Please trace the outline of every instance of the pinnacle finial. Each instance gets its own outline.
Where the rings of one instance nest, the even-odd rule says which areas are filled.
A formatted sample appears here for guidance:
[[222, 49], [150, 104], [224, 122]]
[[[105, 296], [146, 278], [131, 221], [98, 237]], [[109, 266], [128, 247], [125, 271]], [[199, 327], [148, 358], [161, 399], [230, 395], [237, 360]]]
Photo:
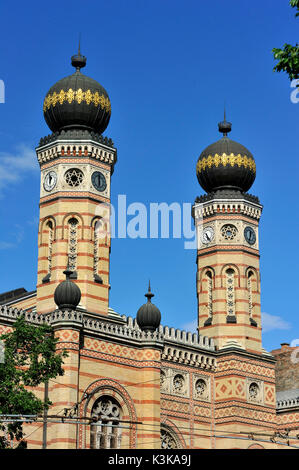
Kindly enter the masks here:
[[71, 62], [74, 67], [75, 67], [77, 72], [80, 71], [81, 68], [85, 67], [86, 63], [86, 57], [81, 55], [81, 50], [80, 52], [81, 46], [81, 32], [79, 35], [78, 52], [78, 54], [71, 57]]
[[151, 298], [155, 295], [151, 292], [150, 279], [149, 281], [148, 291], [145, 295], [146, 298], [147, 296], [148, 302], [151, 302]]
[[66, 269], [63, 272], [66, 276], [67, 281], [69, 278], [70, 280], [70, 276], [73, 272], [70, 268], [69, 255], [68, 257]]
[[223, 135], [225, 138], [230, 131], [231, 131], [231, 127], [232, 127], [231, 123], [226, 121], [226, 114], [225, 103], [224, 105], [224, 117], [223, 121], [218, 123], [219, 132], [223, 133]]

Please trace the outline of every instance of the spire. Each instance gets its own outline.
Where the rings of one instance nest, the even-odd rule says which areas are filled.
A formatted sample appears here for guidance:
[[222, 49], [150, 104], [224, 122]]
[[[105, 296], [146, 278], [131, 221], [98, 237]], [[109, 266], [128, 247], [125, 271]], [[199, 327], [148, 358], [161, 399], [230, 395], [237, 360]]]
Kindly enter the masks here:
[[70, 268], [69, 263], [69, 255], [68, 258], [66, 269], [62, 272], [66, 275], [66, 278], [67, 280], [71, 278], [70, 277], [73, 272]]
[[231, 127], [232, 125], [231, 123], [226, 121], [226, 114], [225, 103], [224, 105], [224, 117], [223, 121], [218, 123], [219, 132], [223, 133], [223, 137], [226, 137], [229, 132], [231, 131]]
[[145, 295], [146, 298], [147, 296], [148, 302], [151, 302], [151, 298], [155, 295], [151, 292], [150, 279], [149, 281], [148, 291]]
[[71, 62], [74, 67], [75, 67], [77, 72], [80, 72], [80, 69], [86, 66], [86, 57], [81, 55], [80, 49], [81, 43], [81, 32], [79, 35], [78, 52], [78, 54], [71, 57]]

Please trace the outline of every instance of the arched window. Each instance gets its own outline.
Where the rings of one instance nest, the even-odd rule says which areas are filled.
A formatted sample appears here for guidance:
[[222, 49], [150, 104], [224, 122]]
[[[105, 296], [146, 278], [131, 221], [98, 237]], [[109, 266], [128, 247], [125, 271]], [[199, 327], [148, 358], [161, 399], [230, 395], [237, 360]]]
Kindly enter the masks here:
[[161, 428], [160, 434], [161, 442], [161, 449], [176, 449], [181, 447], [177, 436], [170, 428], [170, 427], [163, 425]]
[[96, 401], [92, 409], [92, 415], [97, 421], [91, 425], [91, 448], [98, 449], [116, 449], [120, 448], [121, 442], [121, 433], [120, 422], [122, 415], [122, 409], [118, 402], [112, 397], [104, 395]]
[[207, 326], [212, 324], [213, 310], [213, 274], [211, 270], [207, 270], [205, 276], [206, 276], [207, 296], [207, 303], [208, 317], [203, 326]]
[[73, 271], [75, 272], [77, 268], [77, 240], [78, 232], [77, 234], [78, 225], [78, 221], [76, 218], [72, 217], [68, 222], [69, 227], [68, 246], [68, 256], [69, 268]]
[[230, 268], [226, 270], [226, 292], [227, 314], [227, 323], [236, 323], [235, 306], [235, 271]]
[[48, 261], [48, 272], [51, 276], [52, 264], [52, 253], [53, 235], [53, 223], [52, 221], [48, 221], [46, 225], [48, 229], [48, 257], [47, 255]]
[[51, 277], [52, 265], [52, 250], [53, 242], [54, 230], [53, 221], [49, 220], [46, 224], [47, 233], [46, 237], [47, 249], [47, 273], [42, 280], [43, 283], [49, 282]]
[[254, 272], [250, 270], [249, 270], [247, 274], [247, 282], [248, 302], [249, 318], [251, 326], [257, 326], [257, 324], [255, 320], [253, 318], [253, 310], [252, 291], [252, 282], [254, 278]]
[[93, 268], [94, 274], [94, 280], [99, 283], [103, 283], [103, 281], [101, 277], [100, 277], [98, 273], [99, 267], [99, 262], [100, 258], [99, 253], [99, 242], [102, 234], [101, 229], [102, 231], [102, 221], [98, 219], [94, 225], [93, 233], [94, 235], [94, 270]]

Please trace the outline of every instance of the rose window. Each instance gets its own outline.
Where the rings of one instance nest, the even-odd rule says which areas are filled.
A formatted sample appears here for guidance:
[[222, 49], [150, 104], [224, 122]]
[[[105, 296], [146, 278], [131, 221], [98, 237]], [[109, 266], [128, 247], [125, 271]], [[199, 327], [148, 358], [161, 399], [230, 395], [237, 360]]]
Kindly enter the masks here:
[[82, 171], [78, 169], [74, 168], [69, 170], [65, 173], [65, 180], [67, 184], [71, 187], [76, 187], [80, 185], [82, 183], [84, 176]]
[[229, 224], [222, 226], [221, 231], [222, 237], [226, 240], [233, 240], [235, 237], [237, 233], [237, 228], [234, 226]]
[[173, 380], [173, 383], [175, 391], [180, 392], [182, 392], [184, 387], [184, 379], [182, 375], [176, 375]]
[[203, 379], [199, 379], [196, 381], [195, 388], [196, 392], [198, 396], [203, 396], [205, 394], [207, 387], [206, 383]]

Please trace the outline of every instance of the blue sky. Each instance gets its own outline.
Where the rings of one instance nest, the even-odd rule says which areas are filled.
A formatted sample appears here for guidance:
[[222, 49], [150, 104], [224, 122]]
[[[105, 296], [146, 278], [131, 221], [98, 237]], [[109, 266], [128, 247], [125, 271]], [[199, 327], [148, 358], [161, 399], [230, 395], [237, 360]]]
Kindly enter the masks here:
[[[217, 124], [222, 118], [225, 101], [228, 120], [232, 122], [231, 138], [248, 147], [256, 159], [257, 178], [250, 192], [259, 196], [264, 208], [260, 226], [260, 241], [262, 284], [262, 308], [267, 322], [263, 338], [263, 346], [269, 350], [299, 337], [298, 324], [298, 145], [299, 104], [292, 104], [290, 83], [286, 75], [273, 72], [272, 48], [298, 41], [298, 22], [287, 0], [237, 1], [174, 0], [53, 1], [45, 8], [41, 8], [41, 3], [30, 1], [17, 3], [1, 2], [1, 56], [0, 78], [5, 82], [5, 103], [0, 105], [0, 263], [0, 292], [23, 286], [30, 291], [36, 288], [37, 232], [40, 169], [33, 151], [41, 137], [50, 133], [43, 118], [42, 105], [45, 94], [57, 80], [73, 72], [69, 57], [76, 52], [80, 31], [82, 53], [87, 56], [86, 74], [99, 81], [107, 89], [112, 105], [112, 118], [105, 134], [113, 139], [118, 149], [118, 160], [112, 179], [112, 203], [116, 204], [118, 194], [126, 194], [128, 204], [138, 201], [147, 205], [151, 202], [192, 203], [197, 195], [204, 194], [196, 180], [195, 167], [198, 156], [206, 146], [219, 138]], [[185, 250], [183, 239], [127, 239], [113, 239], [111, 255], [111, 306], [120, 313], [134, 316], [143, 302], [149, 277], [155, 296], [153, 300], [161, 311], [163, 324], [182, 328], [196, 319], [195, 250]]]

